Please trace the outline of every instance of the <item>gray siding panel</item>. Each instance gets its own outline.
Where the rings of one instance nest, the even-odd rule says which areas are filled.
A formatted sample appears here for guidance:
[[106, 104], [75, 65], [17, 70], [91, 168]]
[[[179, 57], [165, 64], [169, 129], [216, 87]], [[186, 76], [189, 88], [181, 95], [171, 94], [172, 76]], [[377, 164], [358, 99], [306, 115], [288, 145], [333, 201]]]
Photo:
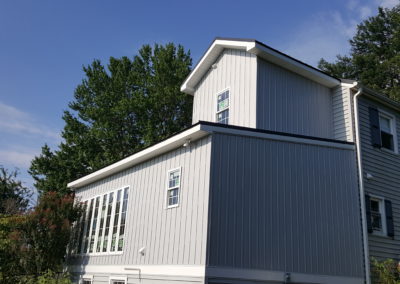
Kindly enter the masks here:
[[[126, 241], [123, 255], [107, 255], [87, 256], [82, 259], [83, 264], [116, 265], [145, 264], [178, 264], [199, 265], [205, 263], [206, 235], [208, 207], [209, 177], [211, 142], [211, 137], [207, 137], [200, 140], [192, 142], [189, 147], [182, 147], [85, 187], [77, 191], [77, 197], [83, 200], [128, 185], [130, 186], [128, 205], [126, 232]], [[166, 186], [167, 170], [182, 166], [181, 199], [178, 207], [171, 209], [166, 209]], [[145, 256], [139, 255], [138, 250], [143, 246], [147, 247]]]
[[358, 277], [363, 277], [362, 252], [362, 243], [358, 196], [357, 177], [354, 151], [311, 145], [219, 134], [213, 134], [212, 157], [208, 259], [206, 264], [213, 266], [260, 269], [316, 274]]
[[333, 119], [332, 94], [330, 89], [324, 86], [262, 59], [258, 58], [257, 75], [257, 128], [298, 134], [328, 138], [334, 138], [333, 129]]
[[[374, 106], [392, 113], [396, 118], [397, 133], [398, 141], [400, 141], [400, 114], [395, 111], [387, 109], [378, 103], [370, 100], [364, 97], [360, 97], [359, 102], [359, 109], [360, 131], [362, 146], [362, 156], [363, 170], [364, 186], [366, 193], [379, 196], [392, 201], [393, 216], [394, 224], [394, 238], [369, 234], [369, 251], [371, 257], [400, 259], [400, 155], [394, 154], [372, 147], [371, 142], [368, 106]], [[365, 178], [367, 173], [373, 174], [373, 179], [369, 180]]]
[[334, 139], [352, 142], [354, 141], [353, 132], [352, 100], [350, 93], [350, 89], [345, 86], [339, 86], [333, 89], [333, 123]]
[[255, 128], [256, 126], [256, 79], [257, 59], [255, 55], [243, 51], [226, 49], [216, 61], [217, 68], [209, 70], [204, 76], [197, 86], [194, 94], [193, 111], [193, 124], [201, 120], [215, 122], [216, 116], [217, 94], [229, 87], [230, 93], [229, 124]]

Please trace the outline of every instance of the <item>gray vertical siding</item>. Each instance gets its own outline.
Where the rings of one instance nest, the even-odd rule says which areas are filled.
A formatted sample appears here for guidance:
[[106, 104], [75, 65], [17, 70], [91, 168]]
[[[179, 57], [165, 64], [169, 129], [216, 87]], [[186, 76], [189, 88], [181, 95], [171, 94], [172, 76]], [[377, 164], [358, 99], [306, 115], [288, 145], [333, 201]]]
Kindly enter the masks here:
[[[372, 147], [371, 142], [371, 138], [368, 106], [374, 106], [386, 110], [396, 116], [396, 121], [398, 141], [400, 141], [400, 117], [399, 113], [393, 110], [387, 109], [378, 103], [360, 96], [359, 103], [359, 109], [360, 127], [362, 147], [362, 158], [363, 168], [364, 188], [367, 193], [379, 196], [392, 201], [392, 205], [395, 235], [394, 238], [369, 234], [369, 248], [370, 256], [378, 258], [387, 258], [400, 259], [400, 155], [394, 154]], [[367, 173], [373, 174], [373, 179], [369, 180], [365, 178]]]
[[330, 89], [324, 86], [262, 59], [258, 58], [257, 75], [257, 128], [285, 132], [327, 138], [333, 138], [332, 94]]
[[223, 51], [221, 55], [216, 62], [218, 68], [209, 70], [204, 76], [197, 86], [194, 94], [193, 111], [193, 124], [200, 120], [216, 122], [216, 114], [217, 94], [229, 87], [230, 93], [229, 124], [234, 125], [256, 128], [256, 81], [257, 77], [256, 73], [257, 63], [257, 59], [255, 55], [243, 51], [227, 49]]
[[[128, 185], [130, 186], [127, 216], [125, 247], [123, 255], [88, 256], [76, 261], [86, 264], [126, 265], [135, 264], [178, 264], [197, 265], [205, 263], [207, 218], [208, 210], [209, 177], [211, 142], [211, 138], [207, 137], [200, 140], [192, 142], [190, 147], [182, 147], [100, 181], [80, 189], [77, 193], [77, 197], [84, 200], [103, 193]], [[182, 175], [180, 201], [178, 208], [166, 209], [166, 185], [167, 171], [182, 166]], [[138, 252], [139, 248], [146, 246], [146, 254], [142, 257]]]
[[208, 266], [268, 270], [342, 276], [363, 277], [361, 229], [359, 208], [356, 166], [353, 150], [337, 149], [319, 146], [220, 134], [213, 134], [210, 204], [209, 239], [207, 262]]
[[333, 123], [334, 139], [345, 141], [353, 142], [354, 138], [352, 108], [352, 100], [349, 87], [341, 85], [333, 89]]

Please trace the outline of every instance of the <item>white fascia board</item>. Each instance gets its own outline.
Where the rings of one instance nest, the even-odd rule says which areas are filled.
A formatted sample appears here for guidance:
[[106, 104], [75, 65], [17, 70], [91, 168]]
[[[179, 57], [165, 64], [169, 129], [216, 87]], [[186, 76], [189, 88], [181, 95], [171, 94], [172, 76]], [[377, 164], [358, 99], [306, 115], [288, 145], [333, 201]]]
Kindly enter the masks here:
[[189, 139], [193, 141], [197, 140], [209, 134], [202, 130], [200, 124], [199, 124], [191, 128], [170, 138], [152, 146], [141, 151], [115, 163], [83, 177], [72, 182], [68, 183], [67, 188], [75, 189], [96, 181], [128, 168], [169, 151], [177, 148], [181, 146]]
[[334, 87], [340, 84], [340, 80], [332, 77], [292, 58], [267, 47], [256, 42], [254, 48], [249, 50], [248, 51], [266, 60], [300, 75], [310, 79], [330, 88]]
[[185, 93], [192, 95], [194, 94], [194, 89], [197, 84], [201, 79], [204, 74], [208, 71], [211, 66], [216, 60], [224, 48], [243, 50], [247, 51], [253, 49], [256, 43], [253, 41], [239, 41], [218, 39], [213, 42], [211, 46], [206, 52], [199, 62], [186, 79], [181, 86], [180, 90]]
[[253, 40], [246, 41], [242, 40], [238, 41], [232, 40], [217, 39], [206, 52], [199, 62], [186, 79], [181, 86], [180, 90], [185, 93], [193, 95], [195, 90], [195, 87], [204, 75], [214, 63], [222, 51], [222, 50], [226, 48], [230, 49], [243, 50], [256, 55], [263, 59], [310, 79], [330, 88], [340, 85], [341, 81], [313, 68], [290, 57], [265, 46]]

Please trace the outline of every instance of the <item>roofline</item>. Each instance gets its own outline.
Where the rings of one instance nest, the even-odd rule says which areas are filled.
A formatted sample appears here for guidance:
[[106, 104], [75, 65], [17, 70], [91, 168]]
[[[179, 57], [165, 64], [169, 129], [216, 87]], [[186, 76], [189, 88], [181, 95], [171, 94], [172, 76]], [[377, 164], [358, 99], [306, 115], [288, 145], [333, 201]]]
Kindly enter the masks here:
[[167, 152], [183, 146], [188, 140], [195, 141], [213, 133], [221, 133], [233, 135], [238, 135], [256, 137], [265, 139], [316, 145], [344, 149], [354, 149], [354, 143], [349, 142], [317, 137], [294, 134], [238, 126], [221, 124], [212, 122], [201, 121], [175, 135], [130, 156], [67, 184], [67, 188], [76, 189], [94, 182], [143, 162]]
[[181, 86], [181, 91], [193, 95], [195, 87], [201, 79], [218, 57], [222, 51], [222, 50], [226, 48], [246, 51], [275, 64], [313, 80], [329, 87], [333, 87], [340, 84], [340, 79], [332, 76], [316, 68], [290, 56], [267, 45], [254, 39], [240, 39], [216, 37], [185, 80]]
[[148, 147], [126, 158], [80, 178], [67, 184], [68, 188], [74, 189], [91, 183], [133, 166], [140, 163], [181, 146], [188, 140], [197, 140], [209, 134], [201, 129], [200, 123], [196, 123], [190, 127], [158, 143]]
[[388, 107], [395, 109], [400, 112], [400, 103], [368, 87], [356, 81], [355, 80], [352, 89], [361, 90], [362, 90], [362, 94], [383, 104]]

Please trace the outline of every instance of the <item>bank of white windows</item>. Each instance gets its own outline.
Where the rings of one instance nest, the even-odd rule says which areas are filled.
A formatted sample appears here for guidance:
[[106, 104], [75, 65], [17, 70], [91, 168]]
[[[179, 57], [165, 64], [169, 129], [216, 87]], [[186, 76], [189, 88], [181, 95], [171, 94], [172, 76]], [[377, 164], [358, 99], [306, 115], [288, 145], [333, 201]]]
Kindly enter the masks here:
[[90, 199], [83, 202], [86, 209], [79, 226], [77, 226], [79, 239], [77, 251], [80, 254], [122, 253], [124, 245], [125, 228], [127, 212], [127, 206], [129, 191], [129, 187], [124, 187]]
[[379, 123], [381, 134], [381, 143], [382, 143], [381, 147], [383, 148], [397, 153], [397, 149], [396, 144], [397, 143], [396, 134], [395, 127], [396, 129], [395, 119], [393, 116], [388, 113], [379, 110]]
[[225, 90], [217, 95], [217, 103], [216, 118], [216, 122], [223, 124], [229, 124], [229, 115], [230, 97], [229, 90]]
[[180, 194], [181, 178], [181, 167], [174, 169], [168, 171], [167, 178], [167, 208], [171, 208], [176, 207], [179, 205]]

